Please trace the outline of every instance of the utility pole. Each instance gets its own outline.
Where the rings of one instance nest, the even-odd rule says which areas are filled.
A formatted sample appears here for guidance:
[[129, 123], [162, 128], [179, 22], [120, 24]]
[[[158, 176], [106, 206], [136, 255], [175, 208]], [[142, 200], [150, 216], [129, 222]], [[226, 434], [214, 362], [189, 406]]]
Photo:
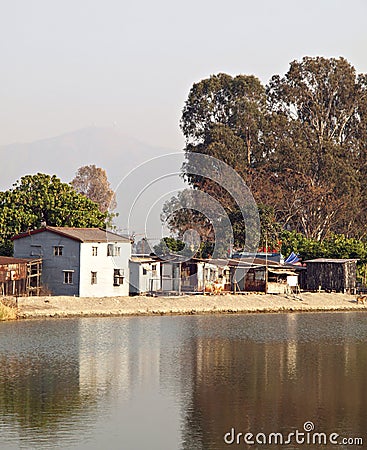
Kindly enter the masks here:
[[267, 295], [268, 291], [268, 248], [267, 235], [267, 231], [265, 234], [265, 252], [266, 250], [265, 259], [266, 263], [265, 270], [265, 292]]

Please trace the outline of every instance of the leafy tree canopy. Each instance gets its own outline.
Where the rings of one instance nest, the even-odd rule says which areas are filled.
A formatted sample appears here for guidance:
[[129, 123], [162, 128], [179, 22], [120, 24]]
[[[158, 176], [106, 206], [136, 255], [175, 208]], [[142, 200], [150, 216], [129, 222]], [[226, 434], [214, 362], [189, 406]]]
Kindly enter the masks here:
[[154, 246], [154, 253], [158, 256], [163, 256], [169, 253], [177, 253], [183, 250], [185, 246], [185, 243], [181, 240], [170, 237], [164, 237], [159, 243]]
[[367, 242], [354, 238], [348, 238], [342, 234], [330, 234], [329, 237], [321, 241], [314, 240], [306, 237], [302, 234], [294, 231], [284, 231], [280, 234], [282, 243], [281, 250], [286, 257], [293, 251], [300, 256], [303, 261], [310, 259], [318, 258], [322, 257], [327, 258], [349, 258], [358, 259], [357, 266], [358, 278], [366, 284], [367, 278]]
[[46, 174], [26, 175], [15, 183], [12, 188], [4, 192], [0, 192], [0, 255], [12, 255], [11, 237], [19, 233], [38, 228], [44, 223], [51, 226], [90, 227], [104, 227], [107, 214], [99, 210], [98, 205], [83, 195], [79, 194], [67, 183], [63, 183], [55, 175], [51, 176]]
[[[305, 57], [300, 61], [292, 61], [285, 76], [274, 75], [266, 87], [255, 77], [243, 75], [233, 77], [222, 73], [193, 84], [183, 109], [181, 126], [186, 142], [185, 148], [187, 160], [183, 167], [183, 175], [193, 188], [204, 191], [221, 203], [231, 219], [235, 233], [235, 242], [239, 245], [244, 244], [245, 226], [233, 201], [218, 185], [204, 177], [195, 175], [190, 164], [190, 154], [195, 153], [207, 154], [225, 162], [234, 168], [246, 181], [260, 208], [263, 231], [275, 241], [279, 229], [293, 230], [312, 240], [321, 242], [332, 235], [343, 234], [348, 238], [366, 238], [367, 204], [366, 180], [367, 174], [367, 74], [357, 74], [353, 66], [344, 58]], [[180, 217], [171, 219], [175, 233], [180, 226]]]
[[72, 187], [79, 193], [84, 195], [97, 204], [102, 212], [106, 212], [109, 210], [114, 210], [116, 206], [115, 194], [111, 187], [105, 170], [94, 165], [87, 165], [79, 168], [74, 178], [71, 182]]

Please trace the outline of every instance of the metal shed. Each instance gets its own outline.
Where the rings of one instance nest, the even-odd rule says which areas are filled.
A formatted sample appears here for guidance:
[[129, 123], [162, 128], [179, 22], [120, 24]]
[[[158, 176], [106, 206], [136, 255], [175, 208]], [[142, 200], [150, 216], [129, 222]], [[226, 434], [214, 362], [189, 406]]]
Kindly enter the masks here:
[[348, 293], [355, 293], [356, 285], [356, 267], [357, 259], [335, 259], [319, 258], [316, 259], [305, 261], [307, 269], [306, 281], [307, 289], [313, 291], [321, 290]]
[[129, 282], [130, 286], [129, 291], [129, 295], [138, 295], [151, 294], [160, 290], [161, 290], [161, 263], [158, 258], [145, 255], [134, 255], [130, 258], [129, 265], [130, 275]]

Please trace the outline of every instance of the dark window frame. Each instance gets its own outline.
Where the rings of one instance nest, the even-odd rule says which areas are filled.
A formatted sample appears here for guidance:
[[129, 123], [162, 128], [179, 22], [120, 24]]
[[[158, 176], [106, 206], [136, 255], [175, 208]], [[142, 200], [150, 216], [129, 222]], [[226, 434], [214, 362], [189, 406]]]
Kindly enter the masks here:
[[95, 271], [91, 271], [91, 285], [93, 285], [97, 284], [97, 272]]
[[67, 270], [63, 271], [64, 283], [64, 284], [71, 285], [73, 284], [73, 277], [74, 271], [70, 271]]
[[124, 269], [114, 269], [113, 280], [113, 285], [115, 286], [119, 286], [124, 284]]
[[53, 249], [53, 255], [56, 256], [63, 256], [63, 252], [64, 246], [54, 246]]

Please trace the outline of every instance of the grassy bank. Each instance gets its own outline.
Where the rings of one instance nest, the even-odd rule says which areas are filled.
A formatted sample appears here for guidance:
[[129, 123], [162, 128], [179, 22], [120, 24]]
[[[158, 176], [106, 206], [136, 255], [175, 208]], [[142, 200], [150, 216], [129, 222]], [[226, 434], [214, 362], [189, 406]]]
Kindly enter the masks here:
[[0, 301], [0, 321], [9, 320], [13, 320], [17, 319], [17, 310], [15, 307], [11, 306], [9, 306]]

